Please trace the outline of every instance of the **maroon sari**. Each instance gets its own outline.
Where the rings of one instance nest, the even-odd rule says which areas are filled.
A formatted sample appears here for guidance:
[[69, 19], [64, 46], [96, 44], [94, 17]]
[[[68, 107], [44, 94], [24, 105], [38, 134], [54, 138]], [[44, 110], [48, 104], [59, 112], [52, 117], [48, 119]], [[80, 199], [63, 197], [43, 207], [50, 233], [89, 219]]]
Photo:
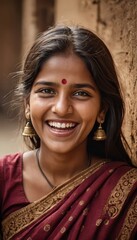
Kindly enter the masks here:
[[64, 240], [117, 240], [134, 240], [137, 233], [137, 169], [129, 166], [127, 164], [119, 162], [99, 162], [78, 174], [74, 177], [55, 189], [48, 195], [33, 203], [30, 203], [8, 215], [2, 222], [3, 240], [9, 240], [21, 239], [26, 240]]

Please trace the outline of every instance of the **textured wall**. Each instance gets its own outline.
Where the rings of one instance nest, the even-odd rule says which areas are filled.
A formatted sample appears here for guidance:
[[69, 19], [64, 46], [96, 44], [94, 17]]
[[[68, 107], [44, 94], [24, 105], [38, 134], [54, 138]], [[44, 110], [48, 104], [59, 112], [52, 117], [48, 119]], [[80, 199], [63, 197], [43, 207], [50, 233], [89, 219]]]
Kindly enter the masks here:
[[[104, 40], [111, 51], [114, 58], [119, 76], [124, 98], [126, 105], [126, 114], [123, 127], [123, 131], [126, 138], [131, 148], [131, 153], [133, 160], [133, 162], [137, 164], [137, 98], [137, 0], [131, 0], [130, 1], [124, 0], [75, 0], [77, 1], [69, 0], [69, 5], [67, 8], [67, 0], [56, 0], [56, 22], [77, 23], [90, 28], [92, 30], [98, 33], [99, 36]], [[68, 10], [73, 9], [73, 12]]]
[[127, 0], [101, 0], [98, 9], [98, 27], [97, 29], [99, 34], [104, 37], [104, 38], [112, 51], [115, 61], [117, 65], [118, 72], [120, 76], [121, 84], [123, 90], [126, 107], [126, 115], [123, 128], [124, 134], [131, 148], [132, 155], [133, 161], [137, 163], [137, 102], [137, 1], [135, 0], [125, 1]]

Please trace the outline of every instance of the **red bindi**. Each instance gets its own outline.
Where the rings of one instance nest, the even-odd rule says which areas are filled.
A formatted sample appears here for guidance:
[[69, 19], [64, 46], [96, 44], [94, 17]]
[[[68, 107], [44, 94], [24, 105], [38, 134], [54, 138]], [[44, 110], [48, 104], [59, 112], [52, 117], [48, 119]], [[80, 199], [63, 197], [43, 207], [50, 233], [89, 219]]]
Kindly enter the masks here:
[[67, 82], [67, 80], [65, 79], [63, 79], [61, 80], [62, 84], [66, 84]]

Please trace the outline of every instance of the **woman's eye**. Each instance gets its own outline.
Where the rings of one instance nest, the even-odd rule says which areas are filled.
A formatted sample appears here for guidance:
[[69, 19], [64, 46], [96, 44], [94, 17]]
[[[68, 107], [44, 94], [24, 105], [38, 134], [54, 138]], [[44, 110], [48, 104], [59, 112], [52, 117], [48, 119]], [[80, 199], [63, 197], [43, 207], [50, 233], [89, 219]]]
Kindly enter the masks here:
[[74, 96], [85, 97], [89, 97], [91, 95], [84, 91], [77, 91], [79, 92], [75, 92], [74, 95]]
[[35, 92], [47, 95], [54, 95], [55, 93], [56, 92], [52, 89], [46, 88], [42, 88], [44, 89], [40, 89], [37, 91]]

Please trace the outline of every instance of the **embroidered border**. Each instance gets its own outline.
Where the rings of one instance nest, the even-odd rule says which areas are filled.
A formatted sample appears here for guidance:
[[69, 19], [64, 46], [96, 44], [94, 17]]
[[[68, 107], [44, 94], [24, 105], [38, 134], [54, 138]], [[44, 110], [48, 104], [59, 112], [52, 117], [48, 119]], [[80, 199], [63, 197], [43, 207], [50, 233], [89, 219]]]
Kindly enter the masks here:
[[71, 179], [67, 181], [63, 184], [58, 187], [50, 193], [45, 197], [45, 196], [39, 200], [34, 202], [34, 203], [28, 205], [22, 209], [18, 210], [15, 212], [11, 214], [5, 219], [2, 221], [3, 239], [8, 240], [10, 240], [13, 236], [26, 227], [31, 224], [44, 214], [49, 210], [51, 209], [65, 197], [67, 193], [68, 193], [72, 190], [87, 178], [92, 174], [94, 173], [106, 163], [107, 162], [98, 162], [93, 165], [87, 169], [81, 172], [75, 176]]
[[135, 182], [137, 178], [137, 169], [134, 168], [130, 170], [122, 176], [115, 187], [111, 193], [111, 194], [106, 205], [105, 204], [104, 212], [108, 214], [110, 218], [114, 218], [119, 214], [122, 207]]
[[135, 197], [135, 198], [129, 209], [127, 213], [127, 215], [124, 222], [123, 226], [119, 235], [117, 239], [115, 240], [121, 240], [130, 239], [130, 236], [137, 223], [137, 197]]

